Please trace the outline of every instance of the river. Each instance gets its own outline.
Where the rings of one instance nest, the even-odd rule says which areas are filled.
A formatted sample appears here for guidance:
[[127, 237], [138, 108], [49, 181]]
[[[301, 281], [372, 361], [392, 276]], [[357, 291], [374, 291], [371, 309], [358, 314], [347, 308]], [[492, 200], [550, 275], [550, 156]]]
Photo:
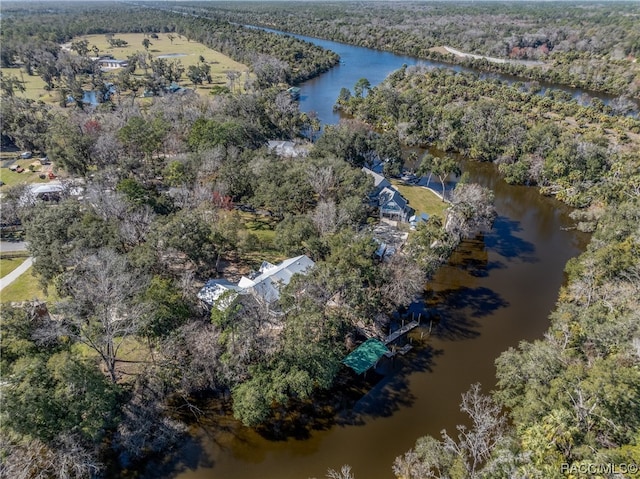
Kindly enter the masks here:
[[[300, 479], [325, 477], [327, 469], [350, 464], [357, 479], [391, 479], [393, 459], [411, 448], [418, 437], [427, 434], [438, 436], [443, 428], [455, 433], [455, 425], [465, 421], [458, 409], [461, 396], [473, 382], [481, 382], [486, 392], [495, 386], [495, 360], [501, 352], [525, 340], [540, 338], [548, 327], [548, 316], [553, 307], [563, 280], [565, 262], [584, 250], [589, 237], [574, 230], [569, 208], [550, 198], [540, 196], [535, 189], [508, 185], [500, 179], [492, 164], [464, 163], [464, 170], [469, 172], [472, 180], [491, 188], [495, 193], [498, 217], [491, 232], [461, 245], [448, 264], [441, 268], [429, 284], [424, 298], [410, 306], [413, 312], [425, 312], [436, 321], [431, 336], [420, 339], [427, 327], [413, 332], [415, 349], [394, 361], [382, 360], [377, 375], [369, 375], [369, 385], [353, 392], [349, 409], [338, 418], [324, 415], [320, 407], [316, 413], [323, 418], [314, 429], [303, 431], [284, 439], [271, 439], [241, 425], [230, 417], [212, 408], [193, 430], [193, 437], [161, 465], [155, 464], [147, 470], [146, 477], [186, 479]], [[411, 58], [313, 39], [318, 44], [338, 51], [344, 63], [319, 77], [302, 84], [301, 108], [305, 111], [315, 110], [324, 123], [335, 123], [339, 117], [331, 109], [341, 87], [351, 87], [360, 77], [365, 77], [374, 85], [403, 64], [416, 64]]]
[[[340, 119], [339, 113], [332, 110], [342, 86], [351, 89], [360, 78], [365, 78], [374, 86], [380, 83], [391, 73], [405, 64], [447, 69], [459, 72], [468, 72], [473, 73], [484, 79], [495, 79], [512, 84], [518, 82], [526, 83], [526, 80], [509, 75], [496, 73], [486, 73], [478, 70], [444, 62], [420, 59], [404, 55], [400, 55], [296, 34], [286, 34], [312, 43], [340, 54], [341, 63], [327, 72], [300, 85], [301, 89], [300, 106], [303, 111], [315, 111], [322, 122], [328, 124], [337, 123]], [[597, 98], [607, 105], [617, 97], [612, 95], [538, 81], [539, 90], [538, 94], [543, 95], [548, 90], [557, 90], [568, 94], [578, 101], [588, 101], [592, 98]], [[256, 28], [275, 33], [283, 33], [273, 29], [244, 25], [251, 28]], [[640, 106], [634, 101], [635, 110], [629, 114], [636, 117]]]

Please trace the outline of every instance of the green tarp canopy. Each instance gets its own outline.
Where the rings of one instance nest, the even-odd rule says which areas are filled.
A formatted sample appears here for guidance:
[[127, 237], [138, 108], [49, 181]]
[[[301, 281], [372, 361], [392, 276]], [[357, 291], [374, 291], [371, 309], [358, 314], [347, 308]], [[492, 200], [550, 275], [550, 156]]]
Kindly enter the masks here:
[[384, 354], [390, 350], [380, 341], [372, 338], [367, 340], [345, 358], [342, 363], [351, 368], [358, 374], [362, 373], [373, 367]]

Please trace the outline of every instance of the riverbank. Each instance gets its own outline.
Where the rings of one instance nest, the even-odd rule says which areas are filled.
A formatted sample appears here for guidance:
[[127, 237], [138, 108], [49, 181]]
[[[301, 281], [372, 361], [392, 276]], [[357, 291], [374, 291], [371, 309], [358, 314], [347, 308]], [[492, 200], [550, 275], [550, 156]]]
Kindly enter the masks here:
[[434, 47], [428, 50], [445, 55], [448, 53], [460, 58], [468, 58], [488, 61], [492, 63], [522, 65], [527, 67], [540, 66], [544, 66], [546, 62], [527, 60], [520, 60], [500, 58], [467, 53], [461, 51], [449, 46], [443, 46], [439, 47]]

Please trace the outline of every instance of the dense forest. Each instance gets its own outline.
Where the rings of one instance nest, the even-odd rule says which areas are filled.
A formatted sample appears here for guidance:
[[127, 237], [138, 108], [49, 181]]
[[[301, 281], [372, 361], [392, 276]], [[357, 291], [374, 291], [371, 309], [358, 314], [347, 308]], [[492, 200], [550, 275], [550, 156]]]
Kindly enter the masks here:
[[[125, 68], [117, 85], [127, 100], [107, 98], [95, 109], [78, 103], [62, 107], [22, 98], [19, 78], [0, 76], [2, 146], [46, 154], [54, 163], [62, 188], [53, 202], [35, 199], [26, 184], [2, 185], [2, 230], [21, 231], [35, 260], [33, 270], [49, 299], [2, 305], [0, 316], [0, 474], [7, 477], [97, 478], [108, 469], [125, 472], [165, 453], [188, 434], [188, 425], [200, 419], [202, 398], [219, 398], [243, 424], [277, 432], [292, 404], [332, 388], [340, 374], [342, 357], [366, 337], [383, 335], [394, 315], [410, 303], [462, 240], [490, 227], [495, 216], [491, 191], [461, 179], [442, 215], [434, 215], [411, 234], [403, 252], [381, 262], [371, 230], [378, 217], [369, 199], [375, 185], [362, 167], [382, 158], [388, 177], [407, 171], [444, 178], [460, 171], [456, 158], [493, 162], [509, 183], [530, 185], [575, 207], [576, 228], [594, 233], [586, 252], [566, 265], [566, 280], [545, 337], [506, 351], [497, 360], [497, 388], [486, 396], [476, 384], [463, 396], [462, 407], [471, 424], [439, 438], [425, 437], [392, 465], [397, 478], [620, 477], [584, 468], [590, 464], [640, 464], [640, 121], [626, 116], [624, 103], [584, 107], [557, 91], [537, 96], [535, 83], [506, 84], [469, 74], [414, 67], [402, 68], [374, 87], [365, 79], [341, 91], [335, 106], [354, 118], [325, 128], [313, 144], [306, 140], [320, 128], [281, 87], [315, 76], [338, 62], [337, 56], [305, 42], [240, 26], [227, 20], [265, 25], [425, 56], [429, 47], [445, 43], [476, 53], [544, 59], [558, 63], [539, 79], [563, 75], [563, 62], [584, 61], [584, 77], [568, 62], [566, 82], [611, 92], [637, 94], [637, 74], [629, 67], [639, 48], [633, 21], [637, 6], [615, 2], [608, 11], [589, 3], [581, 20], [554, 3], [517, 9], [504, 4], [457, 5], [311, 4], [215, 4], [179, 5], [185, 15], [135, 5], [75, 4], [2, 4], [2, 66], [19, 66], [26, 75], [44, 75], [59, 89], [104, 81], [88, 57], [90, 51], [62, 52], [59, 44], [89, 33], [174, 33], [205, 44], [251, 66], [258, 82], [240, 91], [221, 89], [208, 96], [159, 94], [143, 101]], [[295, 255], [307, 255], [316, 265], [284, 286], [276, 310], [243, 295], [228, 308], [205, 308], [195, 295], [208, 278], [238, 279], [267, 261], [275, 263]], [[294, 159], [277, 155], [265, 145], [273, 139], [287, 139], [306, 152]], [[587, 79], [605, 55], [609, 67], [599, 88]], [[167, 82], [172, 70], [160, 63], [150, 69], [149, 80]], [[402, 144], [432, 151], [406, 159]], [[567, 33], [570, 27], [592, 39], [584, 45]], [[424, 24], [434, 23], [433, 37], [422, 33]], [[484, 41], [508, 36], [508, 46]], [[468, 25], [487, 27], [469, 35]]]
[[[559, 2], [512, 4], [500, 2], [431, 2], [362, 2], [308, 3], [249, 2], [235, 3], [188, 2], [179, 4], [182, 11], [195, 12], [246, 24], [260, 25], [285, 31], [428, 59], [444, 60], [482, 69], [510, 74], [526, 79], [569, 85], [587, 89], [640, 98], [640, 67], [636, 60], [640, 54], [640, 33], [637, 27], [640, 10], [636, 2], [583, 3]], [[517, 62], [497, 63], [479, 59], [458, 57], [442, 49], [443, 45], [453, 47], [464, 52], [511, 60], [541, 61], [540, 65]]]
[[434, 146], [444, 151], [456, 152], [475, 160], [496, 162], [508, 182], [540, 186], [543, 193], [549, 193], [574, 206], [586, 207], [596, 199], [594, 187], [604, 187], [608, 182], [606, 173], [614, 169], [616, 164], [628, 167], [637, 155], [640, 121], [629, 117], [616, 117], [603, 114], [604, 107], [583, 107], [562, 92], [550, 92], [542, 97], [521, 84], [508, 85], [497, 81], [480, 80], [477, 75], [409, 66], [395, 72], [382, 84], [363, 93], [343, 89], [336, 106], [378, 128], [396, 130], [402, 141], [410, 145]]

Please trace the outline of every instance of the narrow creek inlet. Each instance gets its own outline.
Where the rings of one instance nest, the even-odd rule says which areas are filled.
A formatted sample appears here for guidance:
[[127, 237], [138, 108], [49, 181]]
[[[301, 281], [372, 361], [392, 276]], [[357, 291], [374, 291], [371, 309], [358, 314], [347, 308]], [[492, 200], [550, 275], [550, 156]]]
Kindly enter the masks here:
[[[356, 478], [391, 479], [393, 459], [411, 448], [418, 437], [428, 434], [438, 436], [443, 427], [451, 431], [464, 420], [458, 409], [461, 396], [474, 382], [481, 382], [485, 393], [495, 386], [495, 360], [502, 352], [524, 340], [542, 338], [563, 280], [563, 270], [567, 260], [578, 255], [586, 247], [588, 235], [577, 232], [569, 215], [570, 209], [552, 198], [542, 197], [536, 189], [509, 185], [502, 181], [493, 165], [468, 162], [462, 166], [472, 180], [493, 189], [498, 216], [493, 229], [482, 237], [462, 243], [447, 265], [443, 266], [427, 286], [424, 298], [412, 305], [409, 311], [420, 312], [435, 320], [431, 335], [421, 342], [420, 335], [426, 328], [416, 330], [411, 334], [420, 346], [393, 361], [381, 361], [378, 371], [380, 375], [353, 405], [346, 423], [328, 421], [325, 427], [309, 431], [305, 437], [272, 440], [242, 426], [229, 416], [217, 417], [215, 410], [193, 429], [193, 437], [162, 464], [151, 465], [144, 477], [188, 479], [300, 479], [325, 477], [327, 469], [349, 464]], [[366, 77], [374, 84], [409, 60], [405, 57], [359, 48], [356, 57], [339, 50], [334, 42], [309, 40], [338, 52], [346, 63], [302, 85], [301, 110], [316, 111], [325, 124], [338, 121], [331, 109], [341, 87], [352, 87], [358, 78]]]

